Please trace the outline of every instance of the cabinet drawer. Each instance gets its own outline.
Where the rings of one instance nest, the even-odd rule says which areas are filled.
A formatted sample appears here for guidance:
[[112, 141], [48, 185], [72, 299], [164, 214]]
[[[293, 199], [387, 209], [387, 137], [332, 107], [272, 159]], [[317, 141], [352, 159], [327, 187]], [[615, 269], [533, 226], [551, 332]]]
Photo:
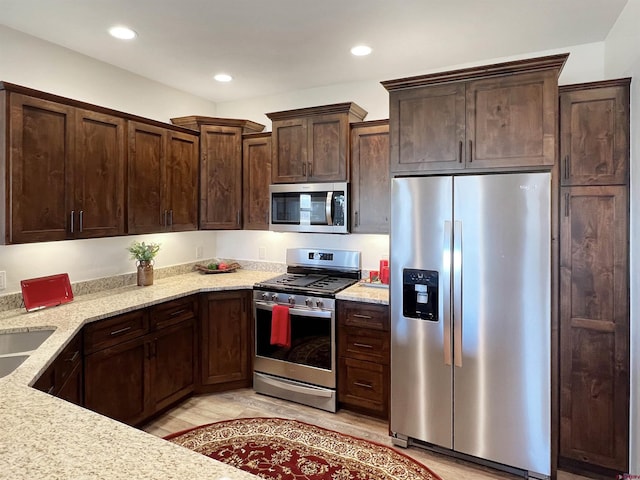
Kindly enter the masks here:
[[197, 317], [197, 302], [195, 296], [190, 296], [160, 304], [150, 308], [151, 322], [151, 328], [154, 330], [164, 328], [181, 322], [193, 318]]
[[385, 331], [389, 331], [389, 307], [385, 305], [372, 304], [361, 302], [340, 302], [339, 305], [338, 315], [340, 323], [347, 326], [360, 327]]
[[339, 330], [339, 355], [352, 358], [371, 361], [376, 363], [388, 365], [390, 353], [390, 341], [388, 333], [367, 329], [341, 326]]
[[131, 340], [148, 333], [149, 327], [148, 316], [146, 310], [141, 309], [111, 318], [89, 324], [85, 328], [84, 340], [85, 354], [89, 354], [126, 341]]
[[338, 398], [340, 402], [352, 407], [356, 407], [381, 416], [386, 416], [388, 409], [388, 367], [367, 362], [342, 357], [338, 360], [340, 365], [339, 390]]
[[82, 363], [82, 340], [81, 335], [76, 335], [68, 345], [63, 350], [60, 355], [56, 358], [55, 365], [55, 382], [57, 389], [61, 388], [70, 376], [73, 371]]

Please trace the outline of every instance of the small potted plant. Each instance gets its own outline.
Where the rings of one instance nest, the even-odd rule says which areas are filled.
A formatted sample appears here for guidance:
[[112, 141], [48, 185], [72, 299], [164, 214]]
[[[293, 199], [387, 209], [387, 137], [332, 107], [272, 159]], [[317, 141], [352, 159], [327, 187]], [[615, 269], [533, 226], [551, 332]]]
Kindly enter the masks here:
[[160, 249], [160, 245], [156, 243], [149, 243], [134, 241], [127, 249], [131, 255], [131, 259], [136, 260], [137, 270], [137, 285], [142, 286], [153, 285], [153, 267], [154, 259]]

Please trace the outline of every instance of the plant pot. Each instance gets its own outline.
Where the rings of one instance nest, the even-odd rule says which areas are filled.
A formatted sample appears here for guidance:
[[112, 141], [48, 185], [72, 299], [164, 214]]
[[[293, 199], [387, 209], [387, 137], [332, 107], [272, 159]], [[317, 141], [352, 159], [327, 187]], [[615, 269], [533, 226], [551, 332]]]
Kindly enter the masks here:
[[153, 263], [150, 261], [141, 261], [143, 260], [137, 262], [137, 286], [148, 286], [153, 284], [154, 274], [153, 267]]

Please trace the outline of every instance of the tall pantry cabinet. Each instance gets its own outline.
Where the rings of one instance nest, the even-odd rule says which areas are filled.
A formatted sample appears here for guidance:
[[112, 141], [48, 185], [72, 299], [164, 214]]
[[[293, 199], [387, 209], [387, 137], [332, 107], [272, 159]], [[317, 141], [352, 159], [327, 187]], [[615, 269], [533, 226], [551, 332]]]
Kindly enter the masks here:
[[611, 478], [628, 471], [629, 413], [629, 104], [630, 79], [610, 81], [560, 87], [560, 389], [559, 468]]

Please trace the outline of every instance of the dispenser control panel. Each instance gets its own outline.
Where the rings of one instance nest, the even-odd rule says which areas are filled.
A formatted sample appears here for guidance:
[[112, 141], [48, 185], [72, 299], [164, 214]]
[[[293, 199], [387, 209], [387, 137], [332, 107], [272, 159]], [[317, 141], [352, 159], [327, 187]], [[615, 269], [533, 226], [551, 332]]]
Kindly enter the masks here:
[[409, 269], [405, 268], [403, 271], [403, 316], [411, 318], [418, 318], [431, 321], [438, 321], [438, 300], [439, 276], [437, 271], [429, 270]]

